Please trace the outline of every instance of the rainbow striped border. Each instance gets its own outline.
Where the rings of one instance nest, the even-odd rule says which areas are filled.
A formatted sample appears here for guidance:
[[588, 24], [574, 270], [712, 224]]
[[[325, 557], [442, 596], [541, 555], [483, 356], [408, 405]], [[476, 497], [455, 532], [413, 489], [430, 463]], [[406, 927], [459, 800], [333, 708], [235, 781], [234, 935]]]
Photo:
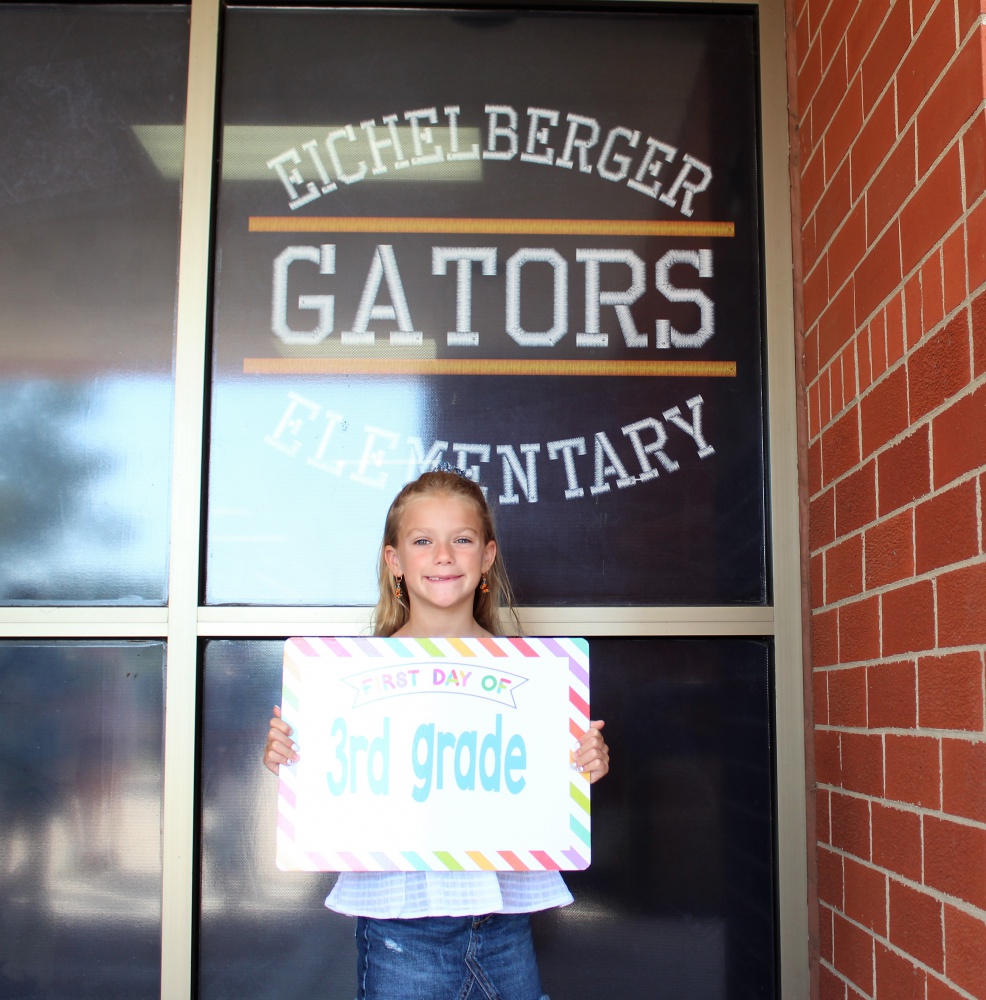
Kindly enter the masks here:
[[[290, 768], [280, 768], [277, 829], [277, 867], [287, 871], [501, 871], [583, 870], [591, 862], [591, 798], [588, 777], [573, 770], [569, 779], [570, 843], [536, 850], [400, 852], [304, 852], [294, 845], [296, 798], [295, 772]], [[368, 661], [385, 657], [398, 657], [425, 662], [446, 658], [493, 657], [504, 662], [547, 656], [568, 659], [569, 732], [578, 741], [589, 725], [589, 666], [588, 643], [582, 638], [458, 638], [430, 639], [297, 637], [286, 640], [284, 653], [282, 703], [288, 715], [297, 708], [301, 684], [301, 665], [306, 659], [332, 657]]]

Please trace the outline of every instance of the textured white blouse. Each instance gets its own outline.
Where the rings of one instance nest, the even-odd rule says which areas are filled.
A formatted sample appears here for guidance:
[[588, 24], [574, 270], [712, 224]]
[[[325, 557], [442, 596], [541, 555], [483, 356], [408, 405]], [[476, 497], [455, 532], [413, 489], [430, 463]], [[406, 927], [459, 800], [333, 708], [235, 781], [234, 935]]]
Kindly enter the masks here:
[[326, 907], [348, 915], [383, 918], [414, 918], [428, 916], [475, 916], [493, 913], [524, 913], [570, 904], [574, 899], [557, 871], [508, 872], [417, 872], [342, 872], [325, 902]]

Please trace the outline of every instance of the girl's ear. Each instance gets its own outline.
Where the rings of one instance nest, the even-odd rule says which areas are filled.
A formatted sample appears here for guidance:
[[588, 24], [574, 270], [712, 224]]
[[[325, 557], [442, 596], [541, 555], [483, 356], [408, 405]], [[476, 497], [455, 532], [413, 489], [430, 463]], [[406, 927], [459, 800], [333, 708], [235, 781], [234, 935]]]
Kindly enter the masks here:
[[384, 548], [384, 558], [388, 568], [395, 577], [403, 576], [403, 572], [398, 554], [394, 547], [389, 545]]
[[494, 540], [490, 540], [487, 544], [485, 550], [482, 565], [482, 571], [484, 574], [488, 572], [494, 563], [497, 551], [497, 545]]

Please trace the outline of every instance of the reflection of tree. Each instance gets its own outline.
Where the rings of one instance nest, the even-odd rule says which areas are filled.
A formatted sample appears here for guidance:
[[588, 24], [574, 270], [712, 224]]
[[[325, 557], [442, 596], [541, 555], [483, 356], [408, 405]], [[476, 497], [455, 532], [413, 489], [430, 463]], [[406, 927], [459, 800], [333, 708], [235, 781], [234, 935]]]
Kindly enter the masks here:
[[87, 547], [108, 543], [113, 533], [111, 518], [95, 516], [88, 501], [93, 485], [109, 466], [108, 455], [91, 451], [81, 432], [93, 409], [92, 387], [83, 383], [39, 381], [8, 383], [0, 394], [0, 426], [4, 427], [0, 466], [0, 545], [5, 553], [0, 569], [0, 599], [11, 601], [100, 599], [94, 588], [105, 588], [108, 581], [67, 576], [64, 556], [71, 539], [83, 533]]
[[164, 645], [159, 642], [102, 643], [14, 640], [0, 644], [0, 999], [29, 1000], [62, 996], [116, 998], [156, 997], [161, 874], [160, 855]]

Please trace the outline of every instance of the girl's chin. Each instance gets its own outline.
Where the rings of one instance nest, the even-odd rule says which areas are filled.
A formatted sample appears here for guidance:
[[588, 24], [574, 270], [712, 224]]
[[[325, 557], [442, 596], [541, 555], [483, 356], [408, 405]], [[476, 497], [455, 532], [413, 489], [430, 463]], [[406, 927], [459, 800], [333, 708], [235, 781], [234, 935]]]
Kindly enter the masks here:
[[421, 605], [426, 605], [436, 608], [447, 610], [457, 609], [460, 605], [472, 607], [473, 594], [471, 590], [464, 590], [460, 581], [453, 581], [448, 583], [426, 583], [417, 595], [411, 590], [412, 604], [416, 596]]

